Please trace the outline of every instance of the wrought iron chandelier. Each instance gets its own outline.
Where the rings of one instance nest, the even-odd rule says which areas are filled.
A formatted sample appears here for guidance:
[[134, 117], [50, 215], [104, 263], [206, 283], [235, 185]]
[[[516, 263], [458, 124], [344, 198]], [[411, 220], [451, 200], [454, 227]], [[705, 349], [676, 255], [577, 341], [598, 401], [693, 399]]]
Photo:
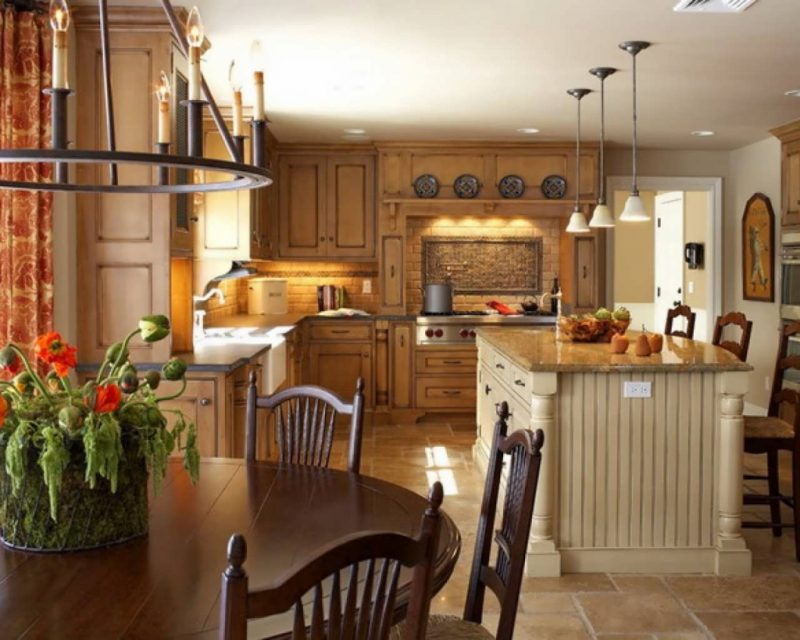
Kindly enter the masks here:
[[[118, 193], [188, 193], [251, 189], [270, 185], [273, 177], [267, 167], [265, 144], [267, 119], [264, 110], [263, 71], [254, 71], [256, 95], [251, 131], [251, 156], [249, 164], [244, 161], [244, 142], [247, 137], [241, 134], [241, 89], [234, 86], [234, 110], [235, 136], [231, 134], [200, 70], [200, 56], [205, 34], [197, 7], [191, 10], [185, 28], [181, 25], [169, 0], [160, 0], [177, 44], [189, 61], [188, 99], [180, 103], [187, 111], [188, 154], [184, 155], [170, 153], [170, 88], [166, 74], [162, 73], [161, 85], [156, 95], [159, 102], [158, 138], [154, 152], [121, 151], [116, 148], [113, 96], [112, 92], [107, 0], [98, 0], [100, 25], [103, 85], [107, 139], [107, 150], [69, 149], [67, 134], [68, 97], [73, 93], [68, 87], [67, 36], [70, 18], [66, 0], [50, 0], [50, 21], [53, 32], [52, 87], [43, 91], [51, 97], [52, 144], [50, 149], [0, 149], [0, 164], [41, 163], [53, 165], [52, 180], [0, 180], [0, 189], [12, 189], [59, 192]], [[230, 155], [230, 161], [203, 157], [203, 110], [207, 106]], [[69, 181], [69, 166], [81, 164], [109, 164], [109, 182], [78, 183]], [[121, 165], [148, 165], [156, 170], [156, 184], [119, 184], [117, 167]], [[220, 173], [227, 177], [217, 182], [179, 183], [170, 181], [171, 168]]]

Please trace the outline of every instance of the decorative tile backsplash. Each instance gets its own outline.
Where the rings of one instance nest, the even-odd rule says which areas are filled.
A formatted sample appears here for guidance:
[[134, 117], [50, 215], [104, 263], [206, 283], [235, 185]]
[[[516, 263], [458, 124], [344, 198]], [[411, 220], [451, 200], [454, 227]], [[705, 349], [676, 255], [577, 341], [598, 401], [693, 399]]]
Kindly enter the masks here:
[[[557, 218], [493, 217], [464, 216], [460, 217], [414, 217], [408, 219], [406, 234], [406, 286], [407, 308], [409, 312], [415, 313], [422, 309], [422, 289], [424, 278], [423, 239], [470, 239], [476, 241], [476, 246], [481, 246], [478, 242], [496, 239], [500, 240], [541, 241], [540, 284], [536, 291], [549, 290], [559, 268], [559, 241], [563, 221]], [[490, 291], [486, 288], [486, 293], [456, 293], [454, 297], [454, 308], [458, 311], [484, 309], [487, 300], [496, 299], [511, 305], [521, 302], [533, 294], [505, 293], [501, 290]], [[477, 259], [491, 265], [491, 269], [504, 270], [516, 279], [529, 274], [530, 266], [522, 266], [500, 256]]]
[[516, 238], [510, 237], [474, 238], [422, 237], [422, 284], [450, 282], [456, 294], [511, 294], [528, 295], [542, 290], [542, 238]]

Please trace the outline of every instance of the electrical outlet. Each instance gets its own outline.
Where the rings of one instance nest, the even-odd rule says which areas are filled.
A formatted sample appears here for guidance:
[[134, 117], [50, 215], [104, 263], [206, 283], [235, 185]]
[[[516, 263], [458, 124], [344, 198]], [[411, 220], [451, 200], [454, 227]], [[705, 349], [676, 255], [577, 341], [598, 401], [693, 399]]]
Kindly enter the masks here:
[[693, 294], [695, 290], [695, 286], [693, 281], [688, 281], [688, 292], [689, 294]]
[[372, 283], [371, 279], [364, 279], [362, 282], [362, 294], [371, 294], [372, 292]]
[[623, 388], [623, 398], [650, 398], [652, 395], [651, 381], [625, 381]]

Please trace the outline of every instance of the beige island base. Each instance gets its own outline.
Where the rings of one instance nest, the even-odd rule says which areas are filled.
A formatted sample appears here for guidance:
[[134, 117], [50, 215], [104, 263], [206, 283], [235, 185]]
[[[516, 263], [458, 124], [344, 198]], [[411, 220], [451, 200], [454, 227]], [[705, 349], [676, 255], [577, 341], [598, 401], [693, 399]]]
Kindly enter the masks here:
[[[559, 576], [562, 572], [715, 573], [721, 575], [750, 575], [752, 558], [741, 535], [743, 436], [743, 403], [749, 367], [724, 350], [702, 342], [665, 337], [663, 353], [642, 358], [633, 355], [634, 332], [628, 355], [611, 355], [607, 345], [560, 342], [552, 330], [488, 328], [479, 331], [478, 414], [478, 446], [485, 461], [499, 402], [507, 401], [510, 408], [509, 430], [521, 428], [543, 429], [546, 439], [529, 545], [528, 574], [538, 576]], [[643, 398], [624, 397], [624, 382], [650, 382], [652, 396]]]

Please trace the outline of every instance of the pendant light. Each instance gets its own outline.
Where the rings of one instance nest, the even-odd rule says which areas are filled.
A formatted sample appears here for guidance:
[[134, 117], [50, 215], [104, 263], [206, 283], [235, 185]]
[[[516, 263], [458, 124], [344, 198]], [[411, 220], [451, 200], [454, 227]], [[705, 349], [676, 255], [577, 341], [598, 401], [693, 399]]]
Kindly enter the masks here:
[[630, 54], [633, 60], [633, 129], [632, 162], [633, 181], [631, 193], [627, 200], [623, 211], [620, 216], [620, 221], [649, 221], [650, 218], [639, 195], [637, 180], [637, 75], [636, 58], [638, 53], [650, 46], [650, 42], [638, 41], [622, 42], [619, 47]]
[[585, 217], [580, 208], [580, 182], [581, 172], [580, 168], [581, 132], [581, 99], [592, 91], [584, 88], [569, 89], [567, 93], [577, 100], [577, 124], [576, 147], [576, 172], [575, 195], [575, 204], [566, 229], [567, 233], [588, 233], [590, 230]]
[[604, 83], [606, 78], [616, 72], [616, 69], [608, 67], [598, 67], [590, 70], [591, 74], [600, 79], [601, 123], [601, 135], [599, 165], [599, 195], [597, 203], [589, 223], [590, 228], [610, 228], [615, 226], [613, 215], [607, 205], [606, 200], [606, 192], [604, 162], [605, 130], [605, 92]]

